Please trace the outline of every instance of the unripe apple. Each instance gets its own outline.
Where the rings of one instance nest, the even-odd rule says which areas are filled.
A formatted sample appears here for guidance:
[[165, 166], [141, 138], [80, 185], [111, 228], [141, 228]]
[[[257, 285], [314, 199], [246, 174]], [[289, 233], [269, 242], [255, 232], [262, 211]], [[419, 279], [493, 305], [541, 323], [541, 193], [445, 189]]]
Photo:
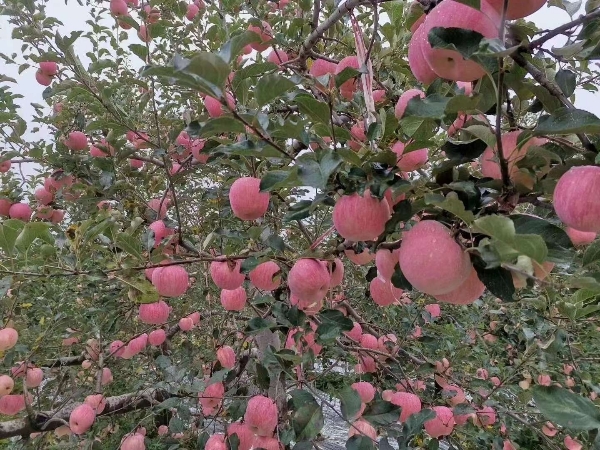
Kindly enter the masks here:
[[455, 423], [452, 410], [450, 408], [443, 406], [436, 406], [431, 409], [436, 413], [436, 417], [427, 421], [424, 425], [425, 429], [429, 435], [436, 439], [440, 437], [450, 435], [454, 429]]
[[18, 340], [19, 336], [17, 331], [12, 328], [8, 327], [6, 328], [0, 329], [0, 352], [4, 352], [9, 349], [15, 346]]
[[[547, 2], [547, 0], [508, 0], [508, 7], [506, 13], [506, 19], [513, 20], [526, 17], [534, 13], [543, 7]], [[500, 13], [504, 6], [504, 0], [485, 0]]]
[[[345, 99], [350, 100], [352, 99], [354, 92], [358, 89], [362, 89], [361, 84], [354, 79], [349, 79], [342, 84], [339, 88], [342, 95]], [[360, 65], [357, 56], [352, 55], [344, 58], [337, 64], [335, 74], [337, 75], [341, 73], [344, 69], [348, 68], [352, 68], [358, 70], [360, 69]]]
[[423, 26], [420, 26], [414, 33], [409, 43], [408, 50], [408, 59], [411, 71], [415, 78], [420, 82], [426, 85], [433, 83], [438, 77], [426, 60], [423, 51], [424, 45], [429, 45], [427, 39], [428, 39]]
[[9, 215], [10, 208], [12, 204], [10, 200], [6, 198], [0, 198], [0, 216], [3, 216], [8, 217]]
[[421, 149], [413, 150], [405, 154], [404, 153], [406, 144], [399, 141], [392, 146], [391, 150], [398, 156], [397, 167], [401, 169], [404, 172], [410, 172], [418, 169], [424, 166], [428, 160], [428, 149]]
[[223, 346], [217, 350], [217, 358], [223, 368], [227, 369], [231, 369], [235, 366], [236, 360], [236, 356], [234, 350], [229, 346]]
[[31, 208], [28, 204], [24, 203], [16, 203], [11, 205], [9, 209], [9, 217], [12, 219], [16, 219], [21, 220], [25, 222], [29, 222], [32, 214]]
[[96, 416], [94, 409], [90, 406], [86, 404], [82, 404], [78, 406], [71, 412], [69, 420], [69, 425], [72, 432], [79, 435], [84, 433], [88, 431], [92, 426], [95, 420]]
[[11, 394], [0, 397], [0, 414], [5, 415], [15, 415], [25, 409], [25, 399], [23, 394]]
[[418, 396], [412, 393], [406, 392], [398, 392], [393, 394], [390, 402], [395, 405], [401, 407], [401, 412], [399, 420], [400, 423], [404, 423], [411, 415], [420, 412], [422, 408], [421, 402]]
[[278, 288], [281, 283], [281, 269], [274, 261], [268, 261], [258, 265], [253, 270], [249, 272], [249, 278], [251, 283], [258, 289], [265, 291], [272, 291]]
[[242, 286], [232, 290], [222, 289], [220, 296], [221, 303], [224, 309], [228, 311], [239, 311], [243, 310], [246, 304], [247, 299], [247, 295], [245, 290]]
[[331, 277], [328, 270], [319, 260], [304, 258], [298, 260], [291, 269], [288, 276], [288, 285], [292, 294], [301, 300], [307, 302], [320, 302], [325, 296], [329, 288]]
[[403, 291], [404, 290], [394, 287], [390, 280], [384, 280], [380, 277], [376, 277], [371, 280], [369, 287], [370, 293], [373, 300], [379, 306], [383, 307], [398, 303]]
[[189, 331], [193, 329], [194, 327], [193, 319], [186, 317], [180, 319], [178, 323], [179, 327], [182, 331]]
[[238, 450], [250, 450], [255, 439], [254, 433], [251, 427], [244, 423], [235, 422], [228, 425], [227, 430], [228, 437], [229, 436], [237, 435], [239, 441]]
[[146, 25], [142, 24], [137, 32], [138, 38], [143, 42], [149, 43], [152, 39], [149, 28]]
[[49, 76], [38, 69], [36, 72], [35, 76], [36, 80], [40, 85], [45, 86], [49, 86], [52, 82], [52, 77]]
[[121, 444], [120, 450], [146, 450], [144, 435], [136, 433], [135, 434], [131, 434], [126, 437]]
[[485, 76], [485, 70], [476, 62], [472, 60], [466, 60], [458, 51], [440, 48], [432, 48], [427, 38], [430, 31], [435, 27], [456, 28], [478, 32], [486, 38], [498, 38], [499, 15], [485, 1], [481, 1], [481, 11], [454, 0], [445, 0], [437, 5], [428, 15], [421, 28], [426, 38], [422, 46], [423, 55], [433, 71], [439, 76], [448, 80], [461, 81], [473, 81]]
[[385, 225], [390, 217], [390, 210], [387, 201], [380, 200], [372, 196], [368, 188], [362, 196], [357, 193], [342, 196], [336, 203], [333, 210], [332, 218], [334, 226], [339, 234], [346, 239], [353, 241], [369, 241], [374, 240], [385, 231]]
[[600, 191], [600, 167], [594, 166], [581, 166], [577, 167], [573, 167], [560, 178], [554, 192], [554, 206], [556, 213], [562, 222], [578, 231], [600, 233], [600, 196], [596, 194]]
[[149, 333], [148, 337], [148, 341], [149, 345], [154, 346], [159, 346], [163, 344], [165, 342], [166, 338], [166, 333], [164, 329], [156, 329]]
[[595, 232], [586, 232], [580, 231], [570, 227], [567, 227], [565, 230], [567, 234], [571, 240], [574, 246], [581, 246], [586, 245], [592, 243], [596, 239], [597, 233]]
[[473, 267], [468, 256], [461, 247], [451, 236], [447, 227], [436, 221], [426, 220], [418, 223], [409, 231], [404, 234], [399, 259], [401, 269], [405, 277], [417, 290], [430, 295], [437, 295], [449, 293], [462, 284], [470, 276]]
[[283, 50], [273, 49], [269, 54], [267, 58], [267, 61], [277, 65], [279, 65], [288, 61], [289, 57], [287, 53]]
[[359, 419], [351, 424], [349, 431], [349, 438], [356, 435], [361, 436], [365, 436], [375, 441], [377, 440], [377, 432], [375, 428], [371, 424], [365, 420]]
[[445, 294], [435, 295], [436, 300], [447, 303], [458, 305], [466, 305], [474, 302], [482, 296], [485, 290], [485, 285], [480, 280], [475, 269], [473, 268], [468, 278], [463, 283], [453, 290]]
[[198, 5], [192, 3], [187, 5], [186, 16], [186, 17], [189, 21], [193, 21], [195, 17], [196, 17], [199, 11], [199, 9]]
[[236, 180], [230, 188], [229, 197], [230, 204], [234, 215], [243, 220], [254, 220], [264, 216], [268, 208], [270, 196], [268, 192], [260, 192], [260, 179], [252, 177], [243, 177]]
[[416, 97], [425, 98], [425, 94], [422, 90], [418, 89], [410, 89], [402, 93], [395, 107], [395, 115], [397, 119], [401, 119], [403, 117], [407, 107], [410, 100]]
[[157, 268], [152, 275], [152, 283], [155, 287], [159, 295], [166, 297], [177, 297], [183, 295], [189, 289], [189, 275], [184, 267], [177, 265], [173, 265]]
[[10, 376], [6, 375], [1, 375], [0, 378], [0, 397], [2, 397], [11, 393], [14, 388], [14, 381]]
[[168, 319], [170, 312], [170, 308], [164, 301], [160, 300], [160, 301], [152, 303], [141, 304], [139, 307], [139, 317], [142, 322], [148, 324], [160, 324], [165, 323]]
[[244, 417], [245, 422], [254, 432], [258, 436], [272, 436], [278, 422], [278, 409], [276, 404], [270, 398], [260, 395], [258, 395], [251, 398], [248, 403]]
[[250, 44], [251, 48], [259, 52], [265, 51], [269, 46], [269, 42], [273, 40], [273, 35], [271, 27], [266, 21], [262, 21], [262, 26], [251, 25], [248, 27], [248, 31], [251, 31], [259, 35], [261, 41], [260, 43], [254, 42]]
[[213, 281], [219, 288], [231, 290], [239, 288], [243, 284], [245, 276], [241, 271], [242, 260], [238, 259], [234, 261], [229, 260], [223, 261], [212, 261], [210, 265], [210, 274]]

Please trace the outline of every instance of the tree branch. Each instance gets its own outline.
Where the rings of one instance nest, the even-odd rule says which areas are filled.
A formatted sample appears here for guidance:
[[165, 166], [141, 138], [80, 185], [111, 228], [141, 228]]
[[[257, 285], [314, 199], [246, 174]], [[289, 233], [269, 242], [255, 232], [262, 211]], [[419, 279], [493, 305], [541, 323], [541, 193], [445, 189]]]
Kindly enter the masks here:
[[[12, 420], [4, 422], [0, 422], [0, 439], [5, 439], [17, 436], [26, 436], [34, 432], [42, 431], [46, 432], [51, 431], [68, 422], [71, 412], [82, 403], [71, 403], [65, 407], [56, 410], [40, 412], [36, 414], [33, 422], [26, 418]], [[173, 396], [166, 391], [152, 388], [138, 392], [125, 394], [117, 396], [106, 398], [106, 408], [97, 416], [104, 416], [128, 413], [134, 410], [148, 408]]]
[[548, 41], [557, 36], [565, 33], [573, 28], [591, 21], [597, 18], [600, 18], [600, 9], [599, 9], [588, 14], [582, 16], [577, 19], [562, 25], [552, 30], [551, 30], [541, 37], [535, 40], [531, 41], [528, 45], [521, 47], [522, 49], [529, 50], [537, 48], [541, 46]]

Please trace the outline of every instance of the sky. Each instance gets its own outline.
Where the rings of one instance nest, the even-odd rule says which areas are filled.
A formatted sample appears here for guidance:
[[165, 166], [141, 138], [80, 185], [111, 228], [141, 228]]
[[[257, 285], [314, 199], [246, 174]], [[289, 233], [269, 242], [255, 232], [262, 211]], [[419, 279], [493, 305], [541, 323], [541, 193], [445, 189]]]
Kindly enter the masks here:
[[[21, 108], [20, 114], [25, 119], [33, 117], [34, 110], [30, 103], [38, 103], [43, 104], [42, 93], [45, 88], [35, 81], [35, 69], [31, 68], [18, 75], [17, 66], [5, 66], [0, 68], [0, 74], [18, 79], [18, 84], [10, 83], [13, 92], [21, 94], [25, 97], [19, 100]], [[81, 29], [85, 26], [85, 21], [90, 19], [87, 7], [79, 5], [75, 0], [47, 0], [47, 8], [48, 14], [61, 20], [64, 24], [60, 30], [63, 36], [73, 31]], [[535, 23], [542, 29], [552, 29], [571, 20], [566, 12], [556, 7], [545, 7], [527, 19]], [[0, 16], [0, 51], [8, 55], [20, 52], [21, 42], [11, 38], [12, 27], [8, 23], [7, 16]], [[577, 90], [575, 103], [578, 108], [587, 110], [600, 116], [600, 104], [597, 95], [581, 90]], [[85, 66], [90, 62], [84, 54], [92, 48], [86, 39], [80, 38], [75, 45], [76, 54], [80, 57]], [[130, 42], [139, 42], [134, 30], [129, 30]], [[565, 38], [559, 37], [549, 43], [548, 49], [552, 44], [561, 45]], [[3, 144], [0, 140], [0, 150]], [[52, 109], [48, 107], [48, 114]]]

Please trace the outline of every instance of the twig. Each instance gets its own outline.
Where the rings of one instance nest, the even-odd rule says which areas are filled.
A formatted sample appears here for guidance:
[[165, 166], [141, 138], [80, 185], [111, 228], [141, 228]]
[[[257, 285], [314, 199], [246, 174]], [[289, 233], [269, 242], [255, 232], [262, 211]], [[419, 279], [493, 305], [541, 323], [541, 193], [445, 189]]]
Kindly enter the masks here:
[[539, 47], [548, 41], [555, 37], [568, 31], [573, 28], [586, 23], [600, 17], [600, 9], [582, 16], [577, 19], [562, 25], [554, 29], [549, 31], [541, 37], [532, 41], [527, 45], [520, 48], [527, 49], [533, 49]]
[[[496, 128], [495, 132], [497, 141], [496, 146], [497, 156], [499, 160], [503, 185], [510, 190], [512, 184], [510, 177], [508, 160], [504, 154], [502, 139], [502, 112], [504, 88], [504, 57], [498, 58], [499, 68], [497, 86], [496, 122]], [[505, 33], [506, 11], [508, 7], [508, 0], [504, 0], [501, 18], [500, 30], [501, 35], [500, 38], [503, 42], [505, 38]]]

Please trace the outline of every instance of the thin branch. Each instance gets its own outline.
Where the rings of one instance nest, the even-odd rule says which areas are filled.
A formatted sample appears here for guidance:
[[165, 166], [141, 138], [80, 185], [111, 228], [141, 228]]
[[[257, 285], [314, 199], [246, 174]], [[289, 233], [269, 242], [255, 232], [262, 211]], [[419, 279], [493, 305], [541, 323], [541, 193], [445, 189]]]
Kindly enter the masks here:
[[313, 10], [312, 21], [311, 25], [313, 30], [317, 28], [318, 26], [319, 17], [321, 10], [321, 0], [314, 0], [314, 5]]
[[557, 36], [565, 33], [573, 28], [591, 21], [597, 18], [600, 18], [600, 9], [599, 9], [588, 14], [582, 16], [577, 19], [562, 25], [554, 29], [549, 31], [541, 37], [532, 41], [527, 45], [520, 48], [527, 49], [534, 49], [542, 45], [553, 38]]
[[[504, 57], [500, 57], [498, 60], [499, 68], [497, 84], [496, 122], [496, 128], [495, 132], [497, 141], [496, 146], [497, 156], [499, 160], [501, 172], [501, 176], [503, 184], [506, 188], [510, 189], [512, 184], [510, 177], [508, 161], [504, 153], [502, 138], [502, 112], [504, 88]], [[501, 18], [501, 22], [500, 26], [501, 34], [500, 38], [503, 42], [505, 39], [505, 33], [506, 13], [509, 0], [504, 0]]]

